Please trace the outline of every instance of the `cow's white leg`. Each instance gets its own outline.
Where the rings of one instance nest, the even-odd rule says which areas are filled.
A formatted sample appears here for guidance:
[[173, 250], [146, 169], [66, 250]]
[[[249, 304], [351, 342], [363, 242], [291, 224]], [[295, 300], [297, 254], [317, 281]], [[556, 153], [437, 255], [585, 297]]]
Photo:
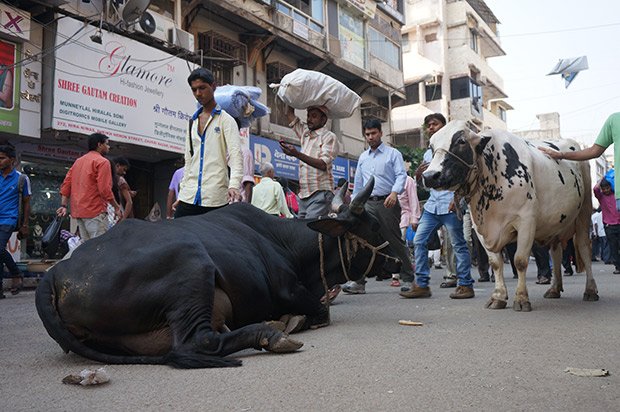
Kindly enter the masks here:
[[560, 298], [563, 291], [562, 269], [561, 265], [562, 259], [562, 249], [560, 244], [558, 243], [550, 249], [553, 265], [553, 275], [552, 284], [549, 289], [545, 292], [544, 297], [547, 298]]
[[588, 237], [588, 230], [590, 229], [580, 222], [578, 220], [577, 227], [577, 231], [574, 240], [576, 259], [579, 264], [585, 266], [586, 276], [586, 281], [585, 290], [583, 296], [584, 301], [599, 301], [597, 286], [592, 274], [591, 253], [591, 248], [590, 241]]
[[490, 263], [493, 269], [495, 277], [495, 288], [490, 298], [486, 304], [486, 308], [495, 309], [502, 309], [506, 307], [508, 299], [508, 296], [503, 274], [504, 261], [500, 253], [494, 253], [487, 251]]
[[[526, 283], [526, 273], [529, 262], [529, 257], [533, 243], [533, 233], [529, 233], [524, 230], [518, 233], [517, 240], [517, 249], [514, 258], [514, 262], [518, 275], [518, 281], [513, 306], [513, 310], [527, 312], [531, 311], [531, 305], [528, 294]], [[533, 221], [531, 225], [526, 224], [522, 225], [524, 228], [533, 227]]]

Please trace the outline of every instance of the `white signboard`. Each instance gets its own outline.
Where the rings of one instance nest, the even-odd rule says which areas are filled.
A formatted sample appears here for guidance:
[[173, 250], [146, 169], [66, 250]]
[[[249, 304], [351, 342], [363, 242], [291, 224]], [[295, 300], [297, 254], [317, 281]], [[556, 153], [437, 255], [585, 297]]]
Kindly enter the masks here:
[[159, 50], [119, 35], [104, 31], [102, 44], [93, 43], [90, 38], [97, 28], [88, 25], [84, 30], [82, 22], [66, 18], [58, 21], [56, 64], [54, 84], [54, 105], [52, 117], [52, 128], [60, 130], [68, 130], [84, 134], [100, 132], [109, 136], [111, 140], [151, 147], [172, 152], [183, 153], [189, 119], [196, 109], [196, 102], [187, 83], [187, 78], [196, 65]]

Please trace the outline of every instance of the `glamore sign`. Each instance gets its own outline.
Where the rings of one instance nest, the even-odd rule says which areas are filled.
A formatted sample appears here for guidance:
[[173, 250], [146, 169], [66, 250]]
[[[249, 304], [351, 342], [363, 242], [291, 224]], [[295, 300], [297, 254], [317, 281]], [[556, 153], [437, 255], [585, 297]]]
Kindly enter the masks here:
[[82, 30], [83, 23], [70, 19], [60, 19], [58, 23], [56, 62], [54, 85], [54, 105], [52, 119], [52, 127], [59, 130], [67, 130], [85, 134], [100, 132], [107, 134], [114, 141], [120, 141], [179, 153], [183, 153], [189, 117], [195, 112], [196, 102], [185, 80], [196, 65], [143, 44], [109, 32], [104, 32], [102, 45], [92, 42], [89, 37], [96, 28], [89, 26]]

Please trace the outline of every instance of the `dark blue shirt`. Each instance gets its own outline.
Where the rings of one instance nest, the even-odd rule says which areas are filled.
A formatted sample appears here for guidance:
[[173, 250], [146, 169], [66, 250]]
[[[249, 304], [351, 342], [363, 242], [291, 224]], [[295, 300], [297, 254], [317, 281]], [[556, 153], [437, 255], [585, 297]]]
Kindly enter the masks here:
[[[0, 172], [0, 225], [7, 225], [16, 226], [18, 221], [19, 207], [18, 180], [21, 173], [14, 169], [5, 178]], [[30, 196], [31, 194], [30, 182], [27, 176], [25, 177], [22, 196]]]

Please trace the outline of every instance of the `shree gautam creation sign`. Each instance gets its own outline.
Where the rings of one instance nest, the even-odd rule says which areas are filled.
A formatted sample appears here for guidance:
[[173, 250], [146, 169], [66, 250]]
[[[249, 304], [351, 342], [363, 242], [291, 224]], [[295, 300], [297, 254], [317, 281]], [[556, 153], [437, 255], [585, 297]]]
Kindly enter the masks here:
[[175, 152], [183, 154], [189, 119], [196, 109], [196, 102], [187, 83], [187, 78], [196, 65], [133, 40], [105, 31], [101, 46], [88, 38], [96, 29], [90, 25], [82, 30], [83, 23], [70, 19], [60, 19], [58, 23], [56, 46], [63, 44], [56, 52], [56, 66], [54, 84], [54, 105], [52, 117], [52, 128], [60, 130], [67, 130], [84, 134], [99, 132], [106, 134], [113, 140]]

